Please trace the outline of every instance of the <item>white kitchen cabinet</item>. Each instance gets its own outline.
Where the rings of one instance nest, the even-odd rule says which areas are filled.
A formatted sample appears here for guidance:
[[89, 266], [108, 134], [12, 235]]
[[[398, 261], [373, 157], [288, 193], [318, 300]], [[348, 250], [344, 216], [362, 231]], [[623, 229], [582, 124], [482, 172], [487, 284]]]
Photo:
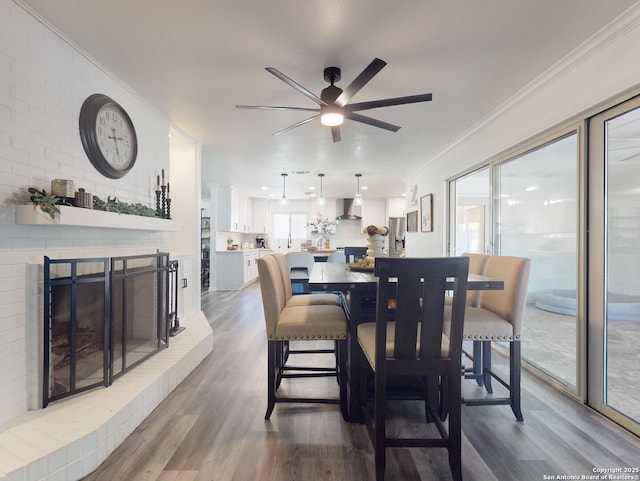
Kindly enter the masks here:
[[241, 198], [240, 191], [236, 188], [230, 185], [229, 190], [229, 201], [230, 221], [231, 231], [241, 231]]
[[241, 196], [240, 201], [240, 231], [242, 232], [249, 233], [254, 232], [252, 224], [253, 224], [253, 218], [252, 199], [247, 197]]
[[233, 186], [229, 185], [220, 185], [218, 189], [217, 204], [217, 227], [218, 231], [251, 233], [253, 230], [252, 199], [241, 194], [240, 190]]
[[223, 251], [217, 252], [216, 275], [216, 285], [218, 290], [239, 290], [258, 279], [257, 259], [262, 255], [271, 251], [260, 249], [253, 249], [251, 250]]
[[252, 206], [253, 223], [252, 224], [254, 232], [257, 233], [263, 234], [268, 232], [268, 203], [267, 199], [253, 199]]

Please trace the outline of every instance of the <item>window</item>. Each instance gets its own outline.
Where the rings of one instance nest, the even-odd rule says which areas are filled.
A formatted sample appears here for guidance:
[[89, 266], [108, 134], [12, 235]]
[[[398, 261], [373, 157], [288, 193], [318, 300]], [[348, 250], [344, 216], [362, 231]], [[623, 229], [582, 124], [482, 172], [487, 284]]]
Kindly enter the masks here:
[[280, 213], [274, 214], [273, 221], [273, 235], [275, 239], [306, 240], [307, 235], [307, 231], [306, 227], [307, 223], [307, 214], [285, 214]]

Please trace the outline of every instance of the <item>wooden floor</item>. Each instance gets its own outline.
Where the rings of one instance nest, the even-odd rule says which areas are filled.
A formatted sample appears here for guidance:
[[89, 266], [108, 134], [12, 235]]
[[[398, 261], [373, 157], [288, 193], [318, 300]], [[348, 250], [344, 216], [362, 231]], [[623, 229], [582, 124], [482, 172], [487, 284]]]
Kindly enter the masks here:
[[[202, 307], [214, 330], [214, 351], [135, 431], [97, 470], [84, 479], [94, 481], [266, 481], [361, 481], [374, 479], [372, 448], [364, 426], [343, 422], [337, 405], [277, 405], [270, 421], [263, 420], [266, 404], [266, 341], [259, 286], [254, 284], [241, 291], [209, 292], [203, 294]], [[463, 477], [469, 481], [539, 481], [545, 479], [558, 479], [557, 475], [593, 475], [593, 468], [639, 467], [640, 463], [640, 439], [525, 373], [523, 377], [523, 423], [517, 423], [507, 406], [463, 407]], [[407, 481], [451, 480], [446, 453], [443, 449], [389, 449], [387, 453], [387, 479]], [[283, 380], [281, 388], [290, 392], [337, 391], [335, 379]], [[393, 409], [395, 413], [410, 417], [410, 423], [395, 423], [392, 430], [434, 429], [423, 423], [422, 407], [407, 403]], [[470, 396], [479, 390], [472, 381], [464, 381], [464, 394]]]

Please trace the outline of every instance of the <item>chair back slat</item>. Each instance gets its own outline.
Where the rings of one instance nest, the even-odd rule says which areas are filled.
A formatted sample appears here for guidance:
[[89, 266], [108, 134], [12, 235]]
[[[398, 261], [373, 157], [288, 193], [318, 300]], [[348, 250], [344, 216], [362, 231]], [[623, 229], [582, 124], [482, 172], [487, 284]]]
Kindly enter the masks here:
[[442, 340], [441, 336], [434, 335], [435, 332], [442, 332], [442, 328], [444, 317], [444, 302], [446, 286], [446, 276], [435, 279], [425, 279], [423, 283], [424, 287], [423, 292], [423, 307], [421, 315], [421, 326], [420, 347], [419, 356], [423, 359], [431, 359], [441, 357], [441, 346]]

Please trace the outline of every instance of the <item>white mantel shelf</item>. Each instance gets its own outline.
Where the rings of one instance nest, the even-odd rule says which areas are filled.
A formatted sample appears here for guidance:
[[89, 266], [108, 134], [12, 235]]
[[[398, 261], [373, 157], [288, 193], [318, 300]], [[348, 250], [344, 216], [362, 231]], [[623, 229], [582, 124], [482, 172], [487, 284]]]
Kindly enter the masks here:
[[43, 225], [102, 228], [159, 231], [178, 231], [182, 228], [180, 222], [173, 220], [117, 213], [67, 206], [59, 206], [61, 214], [56, 214], [54, 219], [32, 204], [16, 205], [16, 223], [24, 225]]

